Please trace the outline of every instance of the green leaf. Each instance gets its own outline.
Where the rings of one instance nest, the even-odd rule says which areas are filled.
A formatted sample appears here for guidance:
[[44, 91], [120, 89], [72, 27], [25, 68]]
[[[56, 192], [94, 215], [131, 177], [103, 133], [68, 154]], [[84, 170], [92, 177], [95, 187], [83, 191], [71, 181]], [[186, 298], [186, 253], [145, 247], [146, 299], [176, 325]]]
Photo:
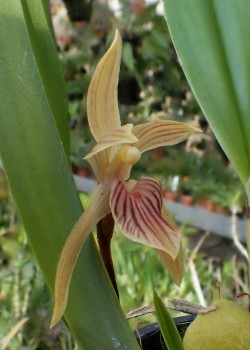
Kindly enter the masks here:
[[[82, 208], [67, 161], [68, 135], [68, 126], [64, 108], [56, 104], [65, 104], [65, 95], [63, 78], [58, 67], [57, 54], [43, 10], [43, 2], [37, 0], [21, 1], [17, 0], [7, 1], [1, 0], [0, 13], [0, 41], [1, 45], [0, 70], [0, 153], [7, 175], [11, 190], [25, 227], [31, 245], [49, 286], [53, 290], [56, 267], [62, 247], [72, 227], [82, 212]], [[65, 317], [80, 346], [86, 350], [101, 349], [138, 349], [137, 343], [128, 327], [102, 263], [93, 239], [91, 236], [85, 244], [74, 273], [70, 289], [69, 302]]]
[[[66, 90], [66, 86], [61, 65], [57, 56], [54, 36], [52, 34], [51, 22], [48, 16], [48, 7], [43, 0], [41, 4], [38, 7], [36, 1], [30, 0], [22, 0], [21, 2], [26, 23], [26, 29], [28, 32], [30, 43], [30, 47], [35, 58], [40, 77], [42, 81], [49, 104], [56, 123], [58, 131], [63, 142], [67, 157], [69, 157], [70, 153], [69, 123], [67, 101]], [[50, 30], [44, 30], [45, 20]], [[54, 52], [48, 56], [48, 52]]]
[[123, 48], [122, 59], [124, 63], [130, 71], [134, 71], [134, 60], [132, 48], [131, 44], [127, 42], [123, 44]]
[[168, 350], [184, 350], [181, 337], [180, 336], [173, 320], [169, 312], [166, 308], [164, 304], [155, 291], [154, 292], [154, 303], [157, 319], [159, 323], [162, 335], [167, 346]]
[[250, 48], [249, 44], [250, 28], [250, 2], [246, 0], [235, 1], [231, 0], [174, 0], [164, 0], [167, 21], [174, 44], [184, 71], [193, 91], [218, 140], [245, 185], [250, 175], [250, 81]]
[[49, 3], [47, 0], [42, 0], [42, 3], [45, 17], [46, 17], [48, 27], [49, 27], [51, 35], [52, 35], [55, 45], [56, 46], [57, 46], [56, 42], [55, 33], [54, 33], [52, 21], [50, 12]]

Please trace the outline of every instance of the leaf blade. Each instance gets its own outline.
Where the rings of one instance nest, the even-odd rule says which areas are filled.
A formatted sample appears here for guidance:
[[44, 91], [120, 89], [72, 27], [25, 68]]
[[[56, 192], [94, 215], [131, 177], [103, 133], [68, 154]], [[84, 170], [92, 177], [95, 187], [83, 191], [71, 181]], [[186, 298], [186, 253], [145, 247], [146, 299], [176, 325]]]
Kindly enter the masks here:
[[[20, 1], [14, 0], [10, 2], [1, 2], [0, 41], [2, 48], [0, 71], [0, 97], [1, 101], [0, 110], [0, 152], [12, 192], [27, 232], [29, 240], [49, 286], [53, 290], [56, 267], [61, 250], [68, 234], [82, 212], [81, 204], [73, 180], [47, 95], [49, 90], [45, 91], [26, 25], [27, 18], [24, 14]], [[137, 343], [132, 336], [123, 315], [109, 281], [92, 237], [88, 237], [81, 253], [72, 281], [69, 300], [69, 306], [66, 312], [66, 319], [79, 344], [85, 349], [116, 349], [117, 345], [116, 340], [121, 345], [119, 349], [138, 349]], [[48, 30], [47, 23], [44, 19], [43, 25], [44, 31]], [[40, 1], [35, 0], [36, 6], [40, 7]], [[95, 335], [98, 327], [98, 337]]]
[[170, 314], [166, 308], [164, 304], [155, 291], [154, 292], [154, 296], [153, 294], [156, 314], [164, 340], [168, 348], [168, 350], [184, 350], [184, 349], [181, 338], [174, 323]]
[[[70, 152], [69, 123], [66, 90], [66, 86], [61, 65], [56, 50], [55, 41], [53, 35], [51, 22], [48, 17], [48, 5], [44, 1], [37, 6], [37, 3], [31, 0], [22, 0], [21, 2], [24, 15], [26, 19], [25, 23], [27, 31], [28, 31], [31, 48], [36, 60], [36, 62], [46, 95], [49, 101], [49, 104], [51, 109], [61, 138], [63, 142], [65, 151], [69, 160]], [[51, 30], [44, 30], [44, 26], [45, 20], [50, 29]], [[50, 83], [53, 81], [57, 83], [54, 84]]]
[[[178, 0], [173, 2], [169, 0], [164, 0], [165, 11], [168, 24], [173, 41], [184, 71], [194, 93], [219, 142], [238, 173], [244, 184], [249, 177], [250, 172], [249, 147], [249, 138], [244, 137], [244, 129], [243, 120], [249, 119], [249, 114], [242, 118], [241, 111], [241, 103], [238, 99], [238, 95], [236, 87], [234, 83], [235, 79], [232, 75], [230, 69], [233, 65], [229, 53], [229, 49], [225, 49], [224, 40], [229, 41], [230, 34], [225, 40], [225, 34], [222, 33], [222, 26], [226, 32], [230, 28], [232, 19], [241, 27], [240, 11], [237, 11], [232, 18], [233, 9], [231, 0], [227, 2], [214, 0], [214, 1], [207, 0], [203, 1], [191, 0], [188, 1], [188, 6], [183, 6], [183, 0]], [[250, 10], [249, 3], [246, 7], [246, 1], [240, 1], [237, 5], [246, 11], [246, 16], [250, 16]], [[231, 9], [230, 15], [226, 17], [222, 10], [225, 6]], [[245, 29], [241, 28], [245, 36], [250, 33]], [[231, 45], [238, 53], [232, 41]], [[245, 75], [249, 76], [249, 68]], [[233, 68], [237, 71], [237, 66]], [[250, 101], [244, 103], [248, 105]]]

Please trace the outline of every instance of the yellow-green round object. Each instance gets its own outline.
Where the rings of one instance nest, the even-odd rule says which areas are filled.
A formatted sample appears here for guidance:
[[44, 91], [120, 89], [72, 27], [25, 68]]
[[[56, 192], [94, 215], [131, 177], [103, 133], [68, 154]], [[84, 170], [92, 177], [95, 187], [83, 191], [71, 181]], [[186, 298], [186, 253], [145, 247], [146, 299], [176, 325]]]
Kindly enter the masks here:
[[245, 310], [235, 302], [221, 299], [213, 303], [213, 306], [209, 307], [205, 312], [199, 313], [195, 319], [188, 328], [184, 337], [183, 344], [185, 350], [250, 350], [250, 313]]

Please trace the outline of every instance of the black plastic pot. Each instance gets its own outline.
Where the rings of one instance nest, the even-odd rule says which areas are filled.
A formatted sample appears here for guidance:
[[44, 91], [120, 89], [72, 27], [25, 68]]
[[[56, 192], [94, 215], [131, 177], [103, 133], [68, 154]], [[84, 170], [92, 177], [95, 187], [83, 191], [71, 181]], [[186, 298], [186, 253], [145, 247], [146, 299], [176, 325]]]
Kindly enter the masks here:
[[[153, 324], [140, 328], [134, 332], [136, 336], [138, 342], [142, 347], [143, 350], [167, 350], [163, 337], [162, 337], [160, 329], [158, 323], [153, 323]], [[174, 321], [181, 336], [182, 337], [183, 337], [187, 328], [194, 319], [196, 317], [192, 315], [186, 315], [188, 316], [183, 316], [174, 318]]]

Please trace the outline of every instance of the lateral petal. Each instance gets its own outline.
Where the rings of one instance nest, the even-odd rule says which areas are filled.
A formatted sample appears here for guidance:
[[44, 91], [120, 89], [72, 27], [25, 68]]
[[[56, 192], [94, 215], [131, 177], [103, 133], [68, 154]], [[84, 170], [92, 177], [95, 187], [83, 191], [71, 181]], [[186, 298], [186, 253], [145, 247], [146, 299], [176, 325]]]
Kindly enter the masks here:
[[51, 329], [60, 320], [63, 315], [66, 308], [70, 283], [73, 271], [78, 257], [85, 240], [97, 223], [110, 212], [108, 199], [109, 197], [109, 193], [105, 193], [105, 190], [101, 184], [99, 184], [94, 193], [91, 201], [87, 209], [80, 217], [74, 226], [67, 239], [60, 256], [57, 268], [55, 283], [55, 300], [53, 314], [51, 324]]
[[121, 57], [122, 45], [121, 37], [118, 30], [116, 30], [113, 42], [108, 50], [97, 65], [89, 86], [87, 97], [87, 112], [90, 129], [97, 142], [112, 130], [117, 128], [121, 125], [119, 112], [118, 108], [117, 91]]
[[156, 249], [157, 254], [159, 255], [161, 260], [163, 264], [168, 270], [170, 274], [171, 277], [178, 286], [181, 284], [184, 272], [184, 256], [183, 247], [181, 243], [180, 246], [179, 252], [176, 258], [174, 259], [173, 260], [172, 256], [162, 250], [160, 250]]
[[105, 178], [107, 170], [109, 165], [110, 159], [110, 148], [101, 151], [86, 159], [90, 165], [98, 182], [103, 182]]
[[84, 157], [84, 159], [88, 159], [92, 157], [94, 155], [102, 151], [103, 150], [119, 144], [125, 144], [123, 143], [129, 144], [134, 143], [138, 141], [138, 138], [132, 133], [133, 125], [134, 124], [126, 124], [115, 129], [111, 129], [107, 134], [102, 137], [99, 141], [93, 148], [91, 152]]
[[162, 192], [158, 181], [150, 178], [146, 178], [139, 180], [131, 189], [131, 184], [130, 180], [126, 185], [124, 182], [116, 180], [112, 186], [110, 198], [110, 205], [113, 216], [116, 222], [121, 228], [123, 234], [131, 240], [162, 250], [169, 254], [175, 259], [179, 251], [180, 239], [180, 234], [170, 222], [163, 217], [161, 213], [162, 209]]
[[133, 145], [136, 147], [142, 152], [162, 146], [166, 146], [173, 145], [179, 143], [185, 139], [191, 134], [195, 132], [202, 132], [201, 130], [190, 125], [176, 121], [164, 120], [159, 121], [151, 122], [141, 124], [134, 126], [133, 130], [133, 134], [140, 140]]

